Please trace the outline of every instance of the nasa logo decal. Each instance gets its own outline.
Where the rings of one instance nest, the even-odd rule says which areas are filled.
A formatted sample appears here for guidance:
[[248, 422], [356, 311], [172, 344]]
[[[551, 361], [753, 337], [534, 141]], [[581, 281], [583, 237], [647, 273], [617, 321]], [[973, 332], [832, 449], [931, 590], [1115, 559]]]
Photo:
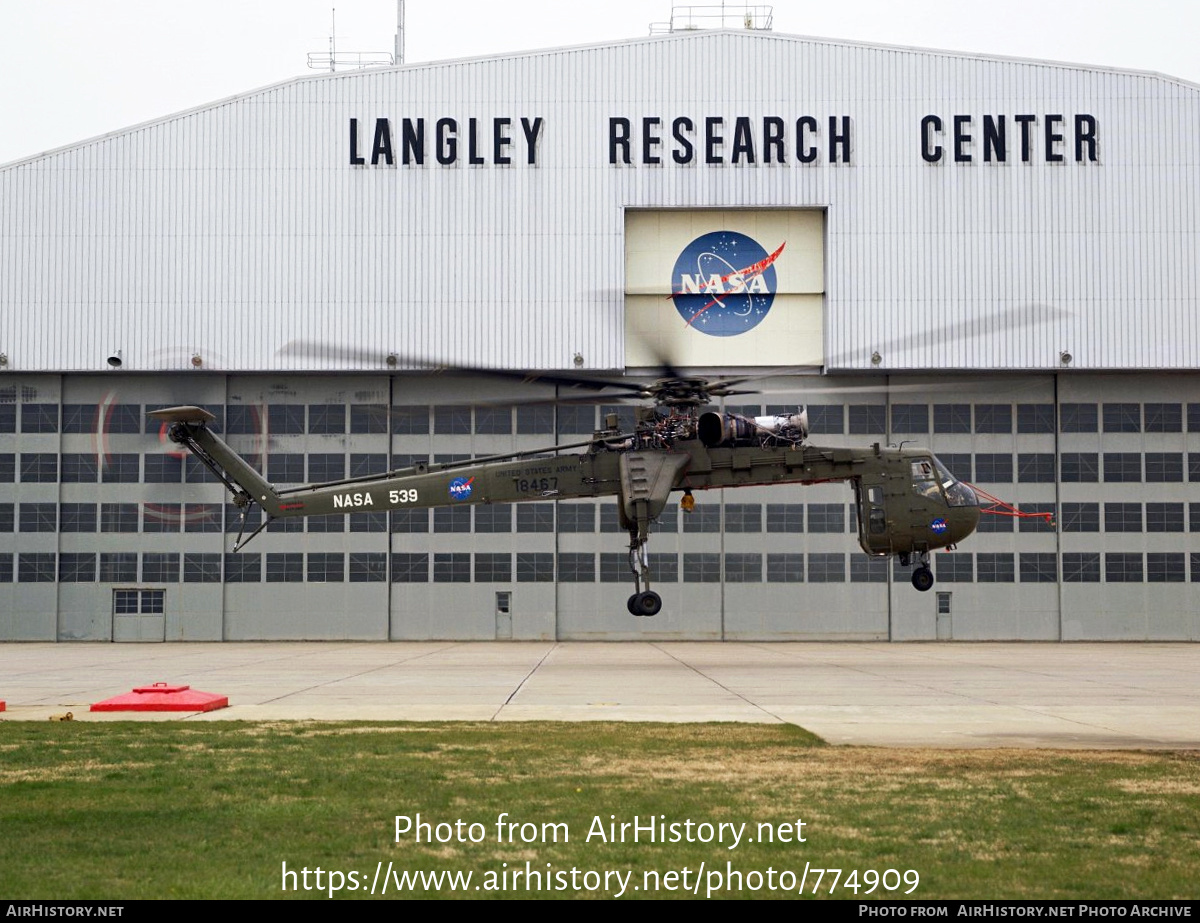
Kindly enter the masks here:
[[472, 493], [472, 484], [474, 477], [469, 478], [460, 477], [452, 479], [448, 488], [451, 499], [456, 500], [464, 500], [470, 497]]
[[687, 326], [712, 336], [736, 336], [755, 328], [768, 314], [777, 292], [777, 277], [774, 265], [787, 243], [782, 242], [772, 254], [753, 239], [736, 231], [722, 230], [700, 236], [687, 245], [676, 260], [672, 275], [671, 297], [677, 310]]
[[943, 519], [939, 518], [932, 521], [931, 526], [931, 530], [936, 534], [942, 534], [946, 532], [948, 527], [947, 522]]

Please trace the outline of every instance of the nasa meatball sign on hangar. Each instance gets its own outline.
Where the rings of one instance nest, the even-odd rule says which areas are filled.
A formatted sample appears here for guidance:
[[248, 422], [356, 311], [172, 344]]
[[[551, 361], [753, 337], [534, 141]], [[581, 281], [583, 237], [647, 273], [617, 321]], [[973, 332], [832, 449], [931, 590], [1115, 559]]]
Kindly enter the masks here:
[[[229, 640], [264, 638], [1039, 638], [1197, 638], [1200, 628], [1188, 592], [1200, 575], [1200, 503], [1200, 329], [1200, 165], [1194, 155], [1200, 88], [1163, 75], [738, 31], [683, 33], [591, 46], [299, 78], [0, 167], [0, 639]], [[612, 500], [381, 511], [353, 505], [343, 515], [274, 522], [241, 553], [230, 550], [240, 524], [222, 486], [168, 442], [148, 410], [194, 403], [213, 411], [221, 436], [277, 486], [364, 476], [407, 465], [524, 451], [585, 439], [611, 414], [628, 423], [633, 407], [563, 402], [565, 387], [471, 373], [428, 375], [428, 365], [650, 375], [663, 359], [702, 376], [786, 369], [755, 394], [724, 398], [725, 410], [756, 416], [807, 409], [817, 445], [926, 444], [961, 478], [1046, 519], [993, 516], [960, 548], [933, 556], [937, 592], [914, 594], [904, 573], [858, 552], [853, 497], [843, 484], [705, 491], [690, 514], [669, 504], [651, 545], [664, 612], [654, 619], [629, 619], [622, 535]]]

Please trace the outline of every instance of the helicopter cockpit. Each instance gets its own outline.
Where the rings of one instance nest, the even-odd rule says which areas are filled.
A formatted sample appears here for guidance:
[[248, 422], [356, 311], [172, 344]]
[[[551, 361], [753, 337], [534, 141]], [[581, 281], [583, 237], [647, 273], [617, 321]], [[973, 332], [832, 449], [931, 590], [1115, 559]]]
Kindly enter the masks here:
[[913, 491], [927, 499], [935, 501], [941, 500], [951, 507], [977, 507], [979, 502], [975, 492], [967, 485], [955, 477], [935, 455], [911, 461]]

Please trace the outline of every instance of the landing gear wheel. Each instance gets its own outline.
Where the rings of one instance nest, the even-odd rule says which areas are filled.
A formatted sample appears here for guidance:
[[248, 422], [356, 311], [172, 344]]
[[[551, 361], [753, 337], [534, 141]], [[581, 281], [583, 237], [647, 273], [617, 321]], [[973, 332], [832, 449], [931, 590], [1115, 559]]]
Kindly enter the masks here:
[[638, 611], [634, 614], [648, 617], [652, 617], [656, 615], [661, 611], [662, 605], [661, 597], [655, 591], [647, 591], [635, 595], [631, 601], [631, 608], [635, 607]]
[[641, 614], [639, 607], [640, 593], [635, 593], [629, 597], [627, 604], [627, 608], [630, 614], [634, 616], [640, 616]]
[[932, 571], [926, 566], [920, 566], [913, 571], [911, 581], [914, 588], [921, 592], [925, 592], [931, 589], [935, 583]]

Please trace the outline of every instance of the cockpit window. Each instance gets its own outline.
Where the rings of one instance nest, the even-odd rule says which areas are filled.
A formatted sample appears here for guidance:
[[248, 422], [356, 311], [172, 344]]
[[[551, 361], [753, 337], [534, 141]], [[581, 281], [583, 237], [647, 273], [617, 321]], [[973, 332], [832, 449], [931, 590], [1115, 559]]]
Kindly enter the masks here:
[[911, 461], [911, 468], [913, 488], [916, 493], [930, 500], [941, 502], [945, 502], [938, 480], [938, 474], [933, 463], [930, 459], [919, 459]]
[[949, 505], [953, 507], [978, 506], [978, 498], [972, 489], [953, 476], [938, 459], [934, 458], [933, 463], [936, 467], [938, 478], [943, 489]]

